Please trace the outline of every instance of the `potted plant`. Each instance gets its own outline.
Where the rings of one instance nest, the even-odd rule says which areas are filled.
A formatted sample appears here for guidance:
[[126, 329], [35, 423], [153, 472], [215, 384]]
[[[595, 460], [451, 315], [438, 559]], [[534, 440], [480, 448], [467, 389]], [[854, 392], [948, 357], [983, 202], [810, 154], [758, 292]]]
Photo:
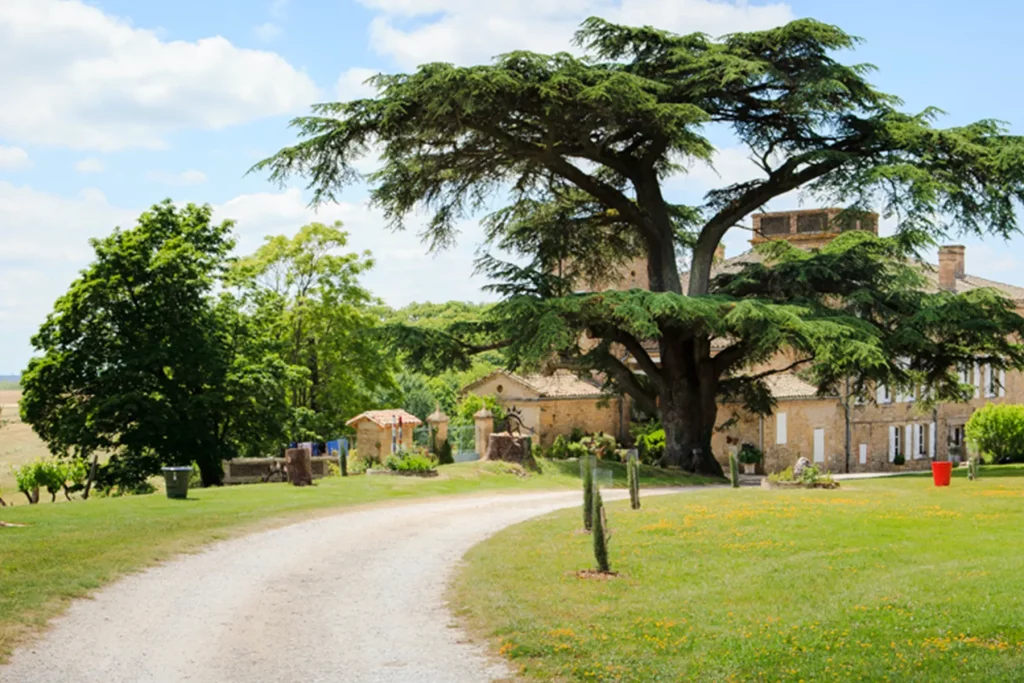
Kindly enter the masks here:
[[893, 457], [893, 465], [899, 470], [905, 465], [906, 461], [904, 454], [901, 452], [896, 452]]
[[757, 465], [763, 461], [763, 452], [751, 443], [744, 443], [739, 450], [737, 457], [739, 462], [743, 465], [745, 474], [754, 474], [756, 470]]

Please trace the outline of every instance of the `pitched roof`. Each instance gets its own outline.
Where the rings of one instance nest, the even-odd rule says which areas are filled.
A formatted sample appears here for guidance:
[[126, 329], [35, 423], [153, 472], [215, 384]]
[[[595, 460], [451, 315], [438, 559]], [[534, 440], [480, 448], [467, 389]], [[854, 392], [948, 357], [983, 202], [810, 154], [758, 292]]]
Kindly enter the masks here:
[[381, 427], [390, 427], [396, 419], [401, 419], [403, 426], [410, 424], [417, 426], [422, 424], [422, 421], [414, 415], [402, 409], [386, 409], [384, 410], [377, 410], [367, 411], [360, 414], [347, 421], [346, 425], [351, 426], [364, 419], [369, 420]]
[[765, 378], [766, 383], [775, 400], [815, 398], [817, 395], [817, 388], [792, 373], [780, 373]]
[[497, 370], [465, 386], [462, 392], [467, 392], [499, 375], [510, 378], [535, 392], [542, 398], [599, 398], [605, 393], [597, 381], [581, 378], [573, 373], [566, 370], [558, 370], [548, 375], [536, 373], [525, 375], [520, 375], [504, 370]]

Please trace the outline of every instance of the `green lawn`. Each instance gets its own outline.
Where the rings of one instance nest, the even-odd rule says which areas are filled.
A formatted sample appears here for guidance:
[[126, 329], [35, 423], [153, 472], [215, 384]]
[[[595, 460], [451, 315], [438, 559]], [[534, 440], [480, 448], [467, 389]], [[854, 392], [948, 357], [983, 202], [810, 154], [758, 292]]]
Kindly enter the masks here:
[[836, 491], [711, 490], [645, 500], [641, 512], [632, 512], [624, 502], [609, 505], [612, 568], [622, 575], [610, 580], [578, 579], [574, 571], [593, 567], [590, 536], [580, 534], [577, 510], [562, 511], [506, 530], [470, 552], [451, 599], [472, 628], [530, 678], [555, 681], [776, 681], [868, 680], [872, 681], [1021, 680], [1024, 675], [1024, 469], [986, 468], [980, 481], [970, 483], [958, 475], [949, 489], [936, 489], [927, 477], [906, 477], [848, 482]]
[[[188, 501], [173, 501], [159, 495], [77, 501], [59, 504], [0, 508], [0, 521], [28, 525], [22, 528], [0, 527], [0, 661], [4, 660], [15, 644], [41, 628], [49, 618], [60, 612], [70, 599], [76, 598], [124, 574], [230, 535], [302, 519], [337, 507], [428, 496], [508, 490], [531, 490], [578, 486], [575, 463], [544, 463], [543, 473], [521, 478], [501, 463], [469, 463], [441, 467], [442, 475], [435, 479], [395, 477], [338, 477], [320, 480], [315, 487], [297, 488], [284, 484], [253, 485], [191, 491]], [[648, 468], [644, 473], [649, 483], [691, 484], [700, 482], [679, 474]], [[625, 485], [623, 465], [614, 464], [617, 485]]]

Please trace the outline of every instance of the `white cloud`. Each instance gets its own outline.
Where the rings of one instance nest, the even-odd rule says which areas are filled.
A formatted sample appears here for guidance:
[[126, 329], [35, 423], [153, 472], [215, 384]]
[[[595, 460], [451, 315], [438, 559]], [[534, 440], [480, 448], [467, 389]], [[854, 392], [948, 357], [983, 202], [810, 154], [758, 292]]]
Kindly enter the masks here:
[[340, 77], [336, 84], [336, 93], [339, 101], [347, 101], [374, 97], [377, 93], [377, 89], [365, 81], [378, 74], [378, 70], [358, 67], [347, 69]]
[[0, 146], [0, 170], [16, 170], [28, 167], [30, 163], [29, 155], [25, 150], [17, 147]]
[[0, 91], [6, 95], [0, 114], [0, 129], [9, 140], [82, 149], [114, 150], [133, 147], [162, 148], [168, 133], [185, 128], [219, 129], [259, 118], [299, 111], [320, 96], [313, 81], [274, 52], [238, 48], [220, 35], [194, 41], [164, 41], [153, 31], [141, 29], [77, 0], [3, 0], [0, 4]]
[[75, 163], [75, 169], [81, 173], [101, 173], [104, 171], [105, 167], [102, 161], [96, 158], [85, 158]]
[[161, 171], [153, 171], [146, 174], [147, 178], [152, 181], [164, 184], [178, 186], [187, 186], [200, 184], [206, 181], [207, 177], [203, 172], [196, 170], [188, 170], [180, 173], [172, 173]]
[[253, 28], [256, 37], [265, 42], [270, 42], [281, 34], [281, 28], [276, 24], [272, 22], [266, 22]]
[[371, 46], [380, 53], [394, 58], [402, 68], [409, 69], [426, 62], [447, 61], [463, 64], [485, 62], [495, 55], [517, 49], [551, 52], [568, 49], [571, 37], [581, 21], [592, 14], [614, 22], [635, 25], [651, 25], [682, 33], [701, 31], [716, 35], [732, 32], [765, 28], [782, 24], [793, 18], [792, 9], [782, 2], [752, 4], [742, 0], [571, 0], [555, 3], [544, 0], [509, 0], [503, 3], [488, 3], [477, 0], [360, 0], [364, 5], [379, 12], [371, 24]]

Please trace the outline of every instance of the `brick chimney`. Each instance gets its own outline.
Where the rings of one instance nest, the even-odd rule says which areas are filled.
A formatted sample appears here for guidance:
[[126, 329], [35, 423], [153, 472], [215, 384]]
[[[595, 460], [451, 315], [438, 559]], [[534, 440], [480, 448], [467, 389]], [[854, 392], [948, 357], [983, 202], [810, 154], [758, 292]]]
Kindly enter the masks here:
[[724, 244], [719, 244], [715, 251], [713, 262], [717, 264], [723, 262], [726, 257], [726, 249]]
[[939, 247], [939, 288], [945, 290], [956, 290], [956, 280], [964, 277], [965, 255], [965, 247], [961, 245], [947, 245]]

